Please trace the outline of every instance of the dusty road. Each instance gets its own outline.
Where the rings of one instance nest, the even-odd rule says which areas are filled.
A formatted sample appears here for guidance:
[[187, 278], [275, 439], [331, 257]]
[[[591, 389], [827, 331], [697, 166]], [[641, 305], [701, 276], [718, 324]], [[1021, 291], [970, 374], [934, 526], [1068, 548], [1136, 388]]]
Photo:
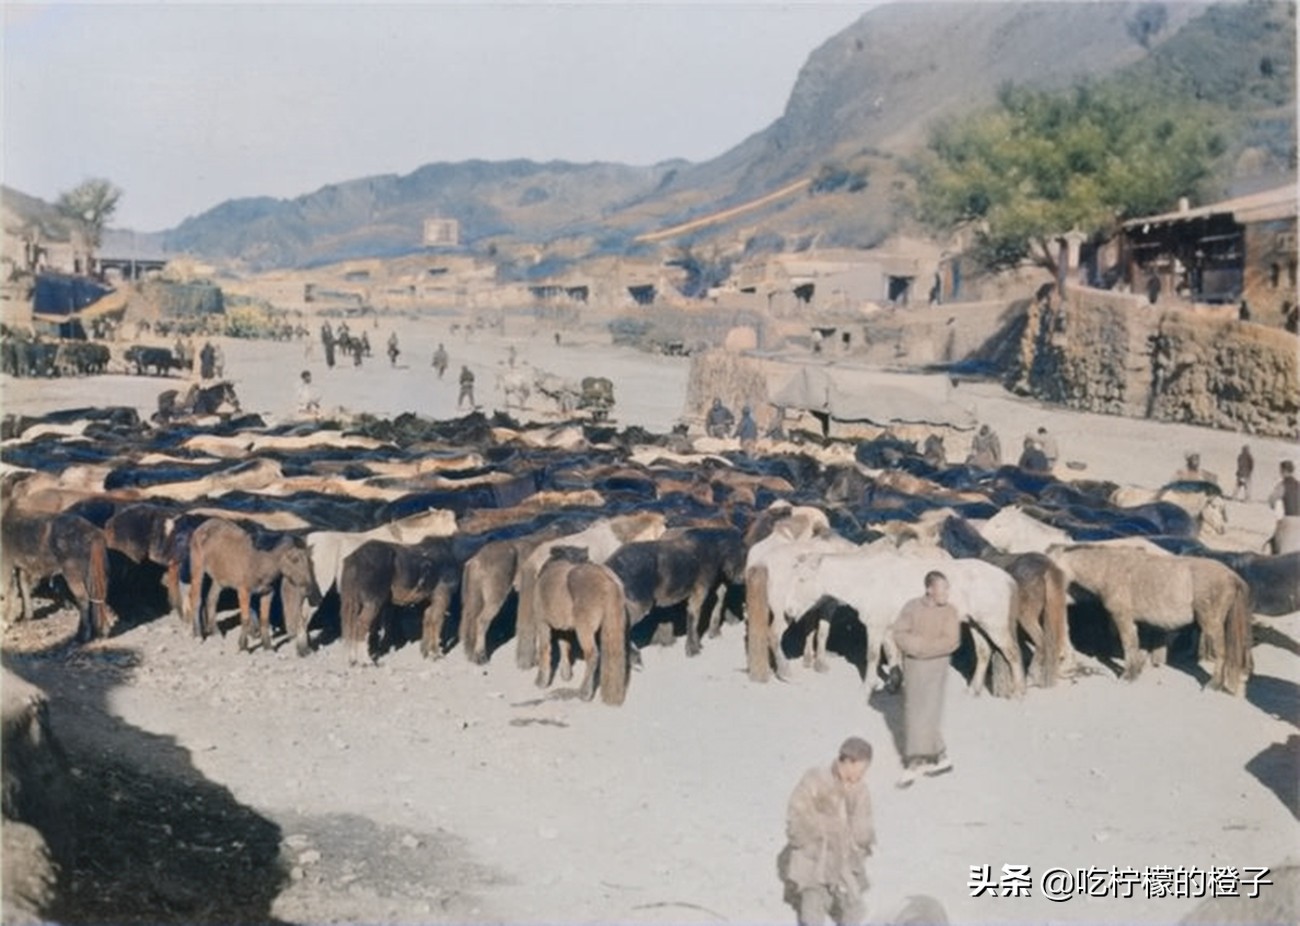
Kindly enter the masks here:
[[[1186, 664], [1148, 671], [1132, 685], [1097, 674], [1013, 701], [968, 697], [953, 670], [945, 724], [956, 773], [897, 791], [899, 764], [891, 730], [901, 703], [888, 695], [866, 703], [854, 667], [838, 658], [826, 675], [796, 669], [792, 682], [754, 685], [745, 678], [742, 628], [732, 623], [693, 660], [678, 647], [649, 650], [622, 709], [579, 702], [572, 684], [541, 693], [513, 663], [513, 642], [476, 668], [455, 649], [439, 662], [422, 661], [413, 645], [391, 653], [375, 668], [348, 670], [337, 644], [299, 660], [290, 652], [238, 654], [233, 637], [196, 643], [174, 619], [160, 617], [77, 654], [6, 657], [11, 666], [53, 694], [55, 730], [64, 731], [84, 778], [112, 767], [114, 788], [94, 793], [94, 812], [118, 806], [134, 782], [168, 795], [137, 828], [169, 833], [120, 864], [143, 885], [137, 896], [158, 921], [423, 922], [793, 922], [775, 874], [786, 798], [803, 769], [828, 760], [846, 734], [865, 735], [878, 749], [870, 775], [880, 845], [870, 864], [872, 917], [883, 917], [907, 894], [939, 897], [955, 922], [1173, 923], [1197, 901], [1166, 897], [1045, 899], [970, 897], [971, 865], [1051, 867], [1272, 866], [1297, 846], [1300, 615], [1259, 621], [1254, 676], [1244, 700], [1200, 690], [1200, 674]], [[1178, 466], [1183, 449], [1200, 449], [1207, 467], [1229, 476], [1241, 435], [1064, 412], [1015, 401], [991, 386], [963, 384], [956, 395], [1003, 433], [1003, 446], [1041, 422], [1058, 434], [1065, 459], [1084, 458], [1091, 476], [1156, 486]], [[506, 345], [496, 341], [448, 342], [453, 367], [440, 385], [428, 363], [442, 330], [404, 331], [398, 369], [382, 357], [326, 372], [319, 350], [309, 360], [327, 404], [382, 413], [452, 414], [459, 363], [476, 364], [483, 398]], [[664, 430], [679, 416], [688, 363], [597, 346], [565, 347], [541, 338], [516, 342], [520, 358], [567, 375], [609, 375], [616, 381], [618, 420]], [[286, 413], [303, 363], [302, 346], [227, 341], [227, 368], [247, 409]], [[3, 382], [6, 412], [85, 404], [134, 404], [151, 411], [160, 383], [127, 376], [74, 382]], [[204, 796], [216, 822], [182, 840], [171, 835], [188, 793]], [[1256, 542], [1269, 521], [1262, 505], [1230, 506], [1240, 542]], [[1287, 448], [1281, 442], [1252, 440], [1260, 473], [1271, 476]], [[71, 627], [68, 614], [57, 614], [26, 629], [56, 640]], [[238, 885], [242, 902], [213, 900]], [[380, 354], [387, 328], [370, 335]]]

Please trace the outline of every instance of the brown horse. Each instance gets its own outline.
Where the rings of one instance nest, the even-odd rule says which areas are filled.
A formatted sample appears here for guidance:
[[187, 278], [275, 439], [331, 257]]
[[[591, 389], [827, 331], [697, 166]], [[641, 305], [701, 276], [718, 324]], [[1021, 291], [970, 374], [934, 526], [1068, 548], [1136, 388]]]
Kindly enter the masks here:
[[602, 701], [611, 705], [621, 705], [625, 699], [628, 673], [627, 622], [622, 587], [609, 567], [589, 562], [574, 562], [558, 552], [539, 572], [536, 589], [538, 611], [536, 632], [537, 686], [549, 688], [553, 675], [551, 640], [554, 631], [571, 631], [575, 633], [586, 664], [585, 676], [580, 689], [580, 697], [589, 701], [594, 695], [598, 666]]
[[603, 563], [623, 544], [634, 541], [656, 539], [664, 533], [666, 526], [665, 516], [658, 512], [637, 512], [600, 521], [575, 534], [542, 543], [524, 561], [519, 570], [519, 600], [516, 630], [516, 657], [519, 668], [528, 669], [534, 667], [537, 649], [535, 638], [535, 585], [540, 571], [550, 558], [550, 548], [558, 543], [587, 550], [588, 559], [593, 563]]
[[[0, 520], [0, 540], [6, 564], [11, 571], [11, 589], [15, 585], [21, 598], [21, 620], [31, 619], [32, 587], [40, 580], [61, 576], [76, 602], [80, 615], [78, 639], [85, 642], [96, 635], [107, 636], [116, 617], [106, 601], [108, 590], [108, 566], [107, 547], [101, 530], [82, 518], [71, 515], [48, 515], [21, 513], [11, 507]], [[11, 593], [6, 610], [6, 621], [12, 618], [14, 597]]]
[[450, 537], [427, 538], [410, 546], [375, 540], [368, 541], [344, 559], [339, 582], [341, 624], [350, 664], [372, 664], [369, 642], [376, 620], [389, 603], [399, 606], [425, 605], [422, 623], [421, 654], [427, 657], [440, 657], [442, 626], [453, 596], [459, 585], [461, 569]]
[[459, 634], [462, 647], [467, 659], [476, 664], [486, 663], [488, 657], [486, 638], [491, 623], [501, 611], [512, 592], [518, 592], [520, 571], [524, 562], [541, 544], [560, 537], [569, 532], [563, 526], [555, 525], [543, 531], [523, 537], [494, 541], [485, 545], [465, 563], [461, 579], [462, 601]]
[[[1160, 557], [1136, 550], [1081, 545], [1052, 549], [1049, 554], [1071, 581], [1097, 596], [1110, 615], [1119, 634], [1124, 654], [1124, 679], [1133, 680], [1139, 675], [1143, 665], [1136, 624], [1138, 620], [1160, 630], [1171, 631], [1195, 622], [1201, 629], [1204, 653], [1215, 661], [1210, 686], [1234, 694], [1242, 694], [1252, 669], [1250, 592], [1244, 581], [1229, 568], [1213, 560], [1194, 557]], [[1164, 662], [1165, 645], [1154, 650], [1151, 662], [1158, 666]]]
[[[272, 651], [270, 619], [271, 600], [278, 583], [287, 633], [295, 639], [299, 656], [309, 652], [307, 607], [319, 604], [321, 596], [313, 576], [308, 552], [301, 538], [286, 534], [259, 533], [255, 536], [236, 524], [219, 518], [211, 518], [195, 528], [189, 543], [191, 577], [189, 607], [195, 635], [202, 638], [213, 633], [218, 599], [223, 588], [234, 588], [238, 595], [241, 629], [239, 639], [239, 650], [248, 650], [251, 624], [251, 597], [259, 595], [259, 626], [263, 650]], [[200, 610], [200, 598], [205, 576], [211, 579], [205, 607]]]

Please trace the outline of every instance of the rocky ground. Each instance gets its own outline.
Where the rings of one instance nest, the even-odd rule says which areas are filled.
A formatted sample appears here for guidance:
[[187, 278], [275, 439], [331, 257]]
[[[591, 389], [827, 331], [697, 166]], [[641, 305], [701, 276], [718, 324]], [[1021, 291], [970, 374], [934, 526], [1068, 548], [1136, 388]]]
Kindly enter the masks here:
[[[791, 922], [775, 872], [787, 795], [805, 767], [828, 760], [846, 734], [865, 735], [878, 749], [870, 775], [881, 841], [870, 864], [872, 917], [883, 920], [908, 894], [926, 893], [941, 900], [954, 922], [1169, 923], [1191, 911], [1196, 899], [1164, 897], [1046, 899], [970, 897], [971, 865], [1029, 864], [1036, 875], [1050, 866], [1276, 866], [1295, 851], [1298, 823], [1300, 615], [1257, 621], [1254, 676], [1244, 700], [1201, 690], [1204, 674], [1185, 660], [1127, 684], [1098, 672], [1012, 702], [967, 695], [954, 669], [947, 695], [946, 729], [956, 772], [898, 792], [897, 696], [864, 697], [855, 667], [841, 657], [825, 675], [796, 669], [791, 682], [754, 685], [745, 676], [742, 628], [732, 623], [693, 660], [678, 647], [648, 650], [621, 709], [577, 700], [575, 681], [539, 692], [506, 643], [485, 667], [470, 666], [457, 650], [432, 663], [405, 645], [371, 668], [349, 670], [337, 644], [300, 659], [291, 652], [239, 654], [233, 636], [198, 643], [171, 617], [123, 629], [109, 640], [80, 650], [65, 646], [74, 619], [60, 610], [5, 635], [5, 662], [51, 693], [53, 724], [71, 754], [83, 838], [54, 916], [67, 922]], [[1155, 486], [1177, 469], [1184, 449], [1199, 449], [1207, 467], [1229, 476], [1241, 435], [1068, 412], [1013, 400], [992, 385], [966, 383], [954, 395], [1002, 432], [1004, 449], [1041, 422], [1058, 434], [1064, 457], [1087, 463], [1086, 475]], [[478, 365], [481, 400], [507, 344], [481, 336], [448, 345], [454, 367], [440, 384], [427, 364], [445, 329], [409, 324], [397, 370], [383, 358], [326, 372], [318, 347], [309, 359], [327, 404], [385, 413], [452, 414], [455, 371], [462, 360]], [[679, 415], [688, 363], [594, 344], [556, 346], [546, 332], [514, 341], [520, 356], [567, 375], [609, 375], [616, 381], [618, 419], [663, 430]], [[246, 408], [285, 415], [290, 408], [304, 346], [226, 341], [227, 366]], [[150, 410], [161, 382], [106, 376], [92, 381], [3, 382], [5, 411], [35, 411], [81, 404], [134, 404]], [[1270, 524], [1262, 505], [1231, 504], [1232, 544], [1257, 545]], [[1287, 445], [1252, 440], [1261, 473], [1270, 478]], [[833, 643], [842, 653], [854, 647], [853, 627], [842, 627]], [[370, 332], [378, 352], [388, 332]]]

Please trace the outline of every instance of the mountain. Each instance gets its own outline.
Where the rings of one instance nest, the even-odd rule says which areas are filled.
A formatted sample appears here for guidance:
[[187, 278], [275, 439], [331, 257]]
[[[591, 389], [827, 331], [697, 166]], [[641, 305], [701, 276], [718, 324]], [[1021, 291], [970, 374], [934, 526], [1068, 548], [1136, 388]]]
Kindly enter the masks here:
[[392, 256], [420, 249], [425, 218], [454, 218], [459, 221], [461, 243], [468, 244], [498, 235], [541, 241], [581, 218], [600, 217], [610, 205], [651, 190], [684, 161], [641, 167], [602, 163], [582, 164], [517, 160], [505, 162], [477, 161], [429, 164], [405, 176], [382, 175], [331, 185], [288, 201], [264, 197], [227, 201], [163, 234], [166, 250], [195, 252], [206, 258], [239, 261], [250, 269], [315, 264], [362, 256]]
[[819, 245], [872, 246], [907, 222], [908, 158], [921, 147], [934, 120], [961, 115], [990, 104], [1007, 82], [1053, 90], [1087, 79], [1130, 81], [1217, 102], [1232, 116], [1235, 145], [1221, 178], [1224, 190], [1252, 177], [1295, 168], [1295, 5], [1253, 1], [1212, 6], [1191, 2], [906, 2], [876, 7], [814, 51], [798, 74], [784, 112], [777, 120], [716, 159], [696, 164], [679, 161], [644, 167], [516, 161], [427, 165], [406, 176], [383, 175], [332, 185], [292, 200], [260, 198], [226, 202], [164, 234], [165, 247], [260, 268], [310, 264], [350, 257], [394, 255], [418, 249], [424, 217], [458, 218], [465, 245], [497, 238], [560, 245], [568, 257], [637, 248], [636, 237], [688, 222], [689, 232], [660, 236], [658, 246], [701, 245], [777, 250]]

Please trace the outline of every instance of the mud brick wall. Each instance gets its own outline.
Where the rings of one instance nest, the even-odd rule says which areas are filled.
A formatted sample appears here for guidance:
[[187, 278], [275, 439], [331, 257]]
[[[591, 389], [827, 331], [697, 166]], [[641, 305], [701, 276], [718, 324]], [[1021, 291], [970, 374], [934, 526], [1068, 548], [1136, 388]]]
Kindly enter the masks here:
[[1283, 330], [1251, 324], [1186, 317], [1170, 311], [1161, 318], [1152, 359], [1153, 375], [1152, 418], [1208, 425], [1263, 435], [1295, 437], [1299, 432], [1297, 416], [1300, 394], [1297, 378], [1297, 337]]
[[1006, 373], [1006, 385], [1014, 391], [1082, 410], [1204, 425], [1268, 436], [1300, 436], [1300, 385], [1297, 378], [1298, 338], [1280, 329], [1235, 321], [1235, 310], [1200, 311], [1150, 306], [1136, 296], [1077, 290], [1062, 305], [1029, 307], [1015, 360]]

